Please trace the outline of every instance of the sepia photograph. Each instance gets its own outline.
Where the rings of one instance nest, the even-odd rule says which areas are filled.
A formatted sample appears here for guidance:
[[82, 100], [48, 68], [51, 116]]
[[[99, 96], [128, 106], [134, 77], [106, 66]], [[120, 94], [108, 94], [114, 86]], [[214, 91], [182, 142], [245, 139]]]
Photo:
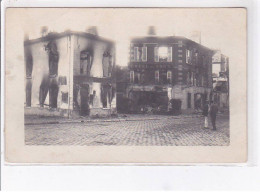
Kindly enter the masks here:
[[[242, 148], [241, 156], [230, 156], [232, 161], [246, 158], [246, 83], [242, 81], [246, 79], [246, 10], [242, 8], [9, 8], [6, 13], [6, 44], [7, 96], [11, 95], [19, 101], [19, 108], [10, 103], [7, 112], [16, 111], [20, 118], [7, 118], [7, 122], [19, 124], [19, 141], [27, 148], [40, 149], [80, 146], [80, 149], [105, 147], [106, 150], [120, 148], [120, 152], [129, 146], [133, 149], [154, 148], [165, 149], [177, 147], [188, 149], [238, 149]], [[233, 143], [240, 146], [232, 146], [232, 130], [236, 130]], [[18, 87], [17, 91], [7, 83], [11, 82]], [[17, 154], [17, 149], [11, 149], [10, 153]], [[42, 155], [37, 161], [42, 162]], [[16, 29], [21, 30], [18, 35]]]
[[[30, 39], [30, 31], [25, 36], [24, 44], [26, 77], [25, 116], [25, 144], [32, 145], [134, 145], [146, 145], [193, 146], [200, 145], [204, 146], [219, 145], [225, 146], [229, 145], [229, 57], [225, 55], [217, 45], [213, 48], [206, 47], [207, 43], [199, 31], [193, 31], [189, 37], [179, 34], [175, 36], [173, 27], [165, 32], [156, 28], [156, 26], [145, 26], [132, 34], [126, 34], [130, 39], [121, 40], [123, 42], [129, 41], [130, 43], [119, 45], [126, 48], [121, 50], [116, 49], [119, 40], [110, 38], [102, 31], [102, 27], [94, 26], [86, 27], [86, 31], [72, 31], [56, 32], [55, 27], [48, 28], [48, 22], [38, 29], [38, 37]], [[125, 59], [117, 60], [116, 56], [125, 56]], [[160, 35], [160, 31], [167, 36]]]

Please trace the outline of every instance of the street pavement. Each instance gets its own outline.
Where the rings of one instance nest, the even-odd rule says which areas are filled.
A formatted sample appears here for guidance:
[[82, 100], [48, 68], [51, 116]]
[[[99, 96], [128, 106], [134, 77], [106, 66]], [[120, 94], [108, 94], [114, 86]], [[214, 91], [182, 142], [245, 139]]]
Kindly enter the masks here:
[[84, 122], [69, 122], [49, 124], [41, 124], [25, 125], [25, 145], [71, 145], [94, 146], [110, 146], [114, 145], [121, 146], [225, 146], [229, 145], [229, 119], [227, 115], [219, 115], [217, 118], [217, 129], [215, 132], [210, 125], [210, 129], [204, 129], [203, 127], [204, 117], [196, 115], [187, 116], [183, 115], [179, 116], [156, 116], [139, 115], [135, 116], [132, 116], [133, 118], [112, 120], [97, 120], [93, 122], [87, 120]]

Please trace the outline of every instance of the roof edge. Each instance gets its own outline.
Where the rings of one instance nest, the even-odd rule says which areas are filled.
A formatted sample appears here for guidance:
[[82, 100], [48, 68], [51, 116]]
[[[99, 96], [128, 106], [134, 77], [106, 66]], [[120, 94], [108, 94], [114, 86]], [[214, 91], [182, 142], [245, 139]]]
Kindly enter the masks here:
[[63, 38], [61, 37], [72, 35], [76, 35], [97, 40], [111, 44], [112, 44], [116, 43], [112, 40], [107, 39], [100, 36], [95, 35], [85, 32], [72, 31], [68, 30], [60, 33], [56, 32], [52, 32], [47, 35], [43, 37], [37, 38], [36, 39], [24, 40], [24, 45], [29, 45], [43, 41], [48, 41], [54, 39]]

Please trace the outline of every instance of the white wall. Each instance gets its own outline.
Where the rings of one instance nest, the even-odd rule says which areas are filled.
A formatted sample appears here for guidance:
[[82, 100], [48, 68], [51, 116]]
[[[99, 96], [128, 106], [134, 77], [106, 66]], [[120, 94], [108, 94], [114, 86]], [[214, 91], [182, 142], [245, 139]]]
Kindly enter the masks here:
[[[49, 74], [49, 59], [48, 54], [45, 50], [44, 44], [45, 45], [49, 44], [46, 40], [45, 42], [40, 42], [29, 45], [31, 48], [33, 59], [32, 83], [32, 99], [31, 106], [34, 107], [39, 107], [39, 96], [40, 86], [42, 81], [44, 77], [48, 78]], [[58, 97], [58, 108], [62, 108], [67, 109], [69, 104], [65, 103], [61, 103], [61, 91], [68, 91], [69, 85], [69, 76], [70, 44], [70, 40], [68, 36], [66, 36], [56, 40], [56, 43], [59, 54], [58, 71], [58, 76], [66, 76], [67, 78], [67, 85], [63, 85], [59, 90]], [[45, 104], [49, 104], [49, 95], [47, 95], [45, 102]]]
[[[108, 43], [102, 41], [94, 40], [89, 39], [81, 36], [75, 35], [74, 36], [74, 50], [75, 48], [74, 55], [75, 59], [74, 60], [74, 75], [79, 75], [80, 73], [80, 52], [90, 47], [92, 47], [93, 51], [93, 62], [91, 70], [91, 76], [94, 77], [103, 77], [103, 68], [102, 64], [103, 54], [107, 49], [109, 45]], [[111, 54], [114, 55], [115, 49], [113, 48], [112, 47]]]

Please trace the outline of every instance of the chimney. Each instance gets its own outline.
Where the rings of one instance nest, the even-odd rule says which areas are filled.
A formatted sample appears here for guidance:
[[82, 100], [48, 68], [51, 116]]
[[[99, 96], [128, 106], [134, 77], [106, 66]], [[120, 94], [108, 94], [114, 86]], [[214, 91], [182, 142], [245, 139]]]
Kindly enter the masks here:
[[42, 26], [41, 29], [41, 36], [43, 37], [47, 35], [48, 33], [48, 27], [46, 26]]
[[148, 35], [152, 36], [156, 35], [156, 31], [154, 26], [149, 26], [148, 29]]
[[98, 34], [97, 27], [95, 26], [91, 26], [89, 27], [88, 27], [86, 31], [88, 32], [86, 33], [92, 34], [96, 36], [98, 36]]

